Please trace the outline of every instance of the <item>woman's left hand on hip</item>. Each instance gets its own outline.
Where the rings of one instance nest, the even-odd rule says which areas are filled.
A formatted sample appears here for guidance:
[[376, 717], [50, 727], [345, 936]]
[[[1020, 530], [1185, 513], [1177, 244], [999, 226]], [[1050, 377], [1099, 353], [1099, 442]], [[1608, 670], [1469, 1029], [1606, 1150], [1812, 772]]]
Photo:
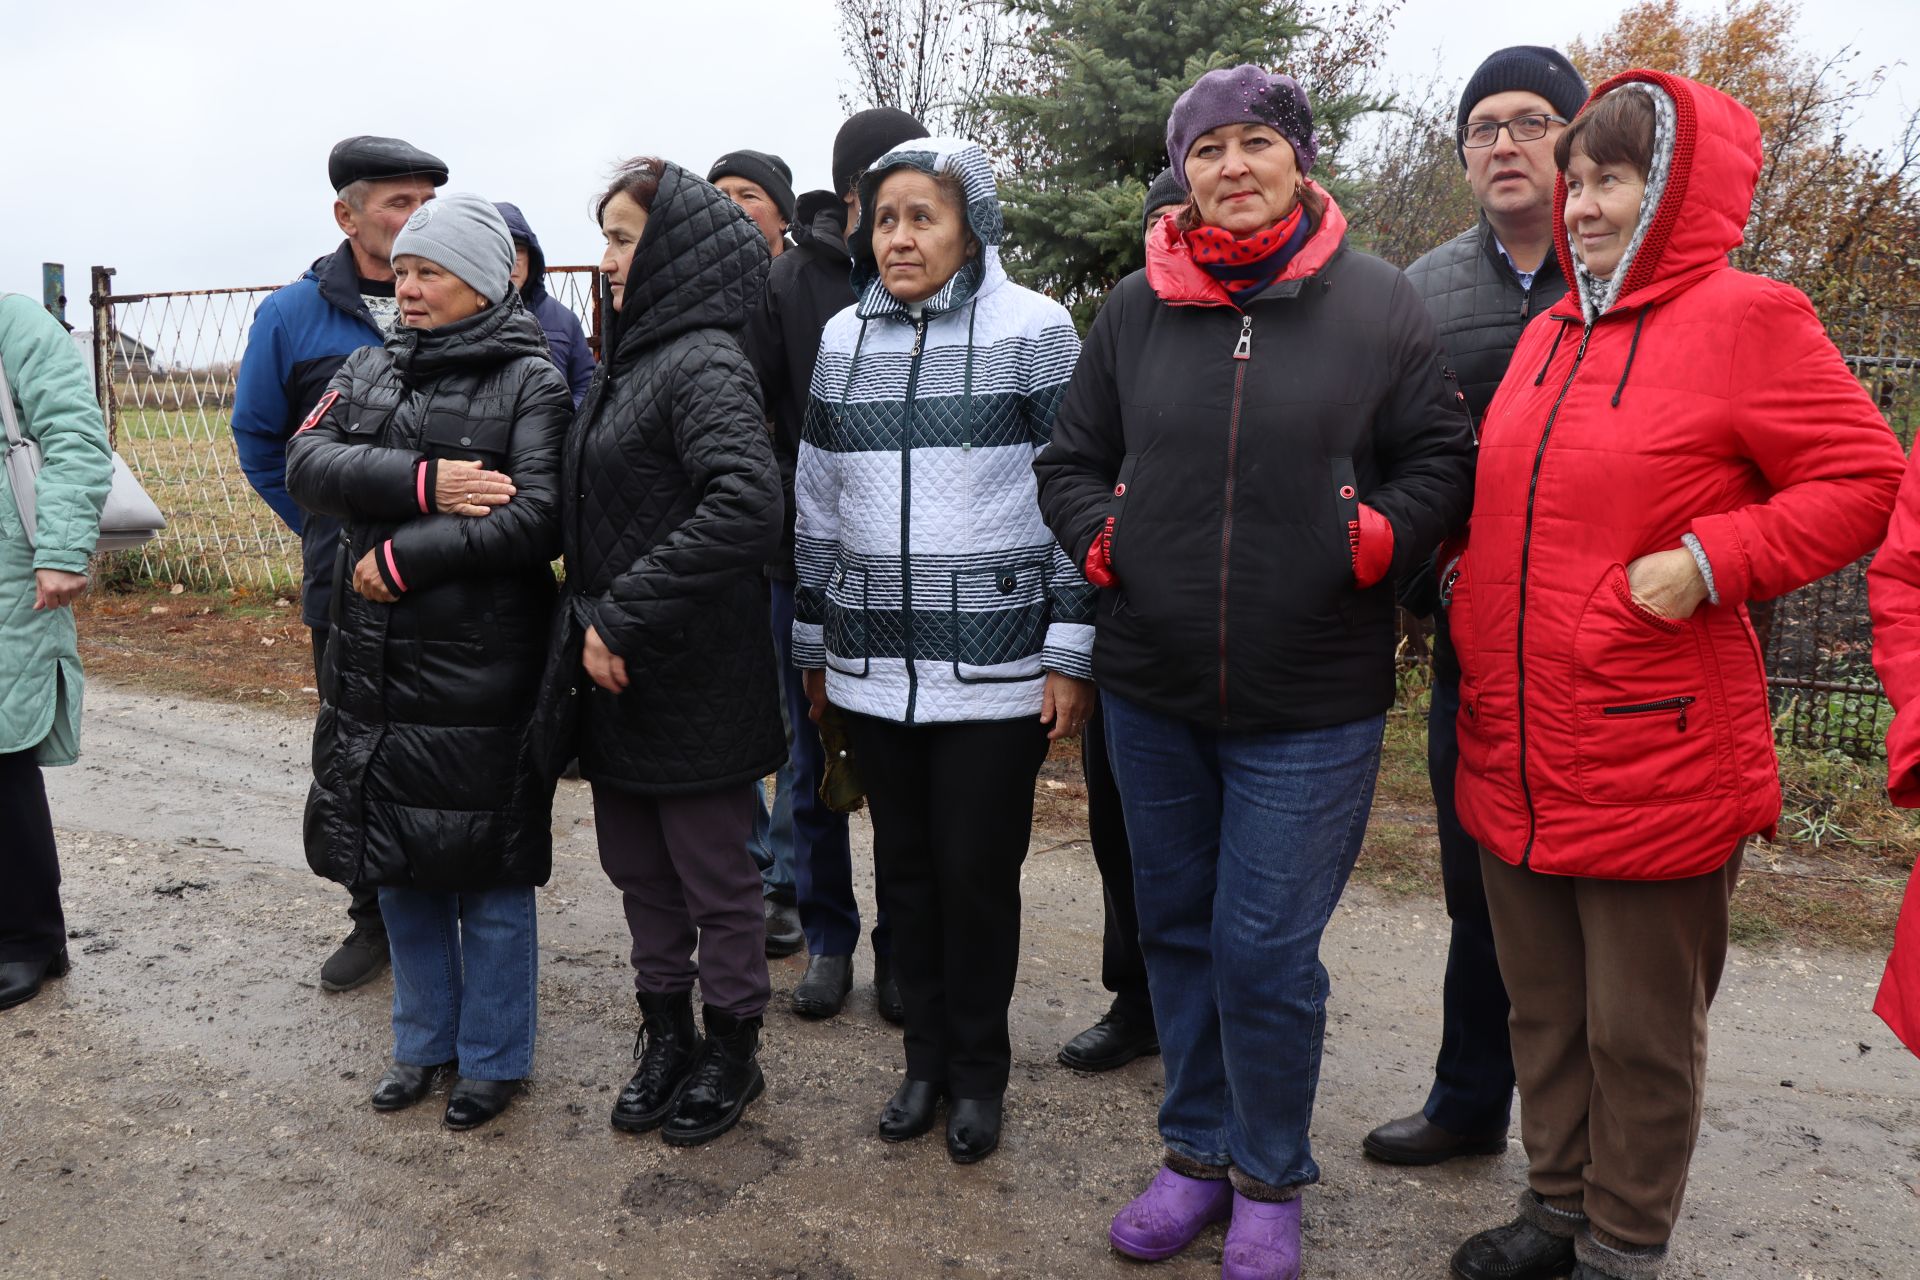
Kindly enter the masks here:
[[1097, 695], [1094, 683], [1055, 672], [1048, 672], [1046, 677], [1040, 721], [1050, 726], [1049, 741], [1078, 734], [1092, 713]]
[[1708, 587], [1691, 552], [1684, 547], [1641, 556], [1626, 566], [1629, 587], [1634, 600], [1649, 612], [1676, 621], [1688, 619], [1708, 596]]
[[370, 550], [363, 555], [356, 565], [352, 577], [352, 586], [355, 591], [368, 599], [381, 603], [394, 603], [398, 598], [388, 587], [376, 566], [375, 551]]
[[629, 679], [626, 661], [607, 647], [597, 628], [589, 627], [586, 632], [583, 653], [583, 664], [594, 683], [610, 693], [619, 694], [628, 687]]

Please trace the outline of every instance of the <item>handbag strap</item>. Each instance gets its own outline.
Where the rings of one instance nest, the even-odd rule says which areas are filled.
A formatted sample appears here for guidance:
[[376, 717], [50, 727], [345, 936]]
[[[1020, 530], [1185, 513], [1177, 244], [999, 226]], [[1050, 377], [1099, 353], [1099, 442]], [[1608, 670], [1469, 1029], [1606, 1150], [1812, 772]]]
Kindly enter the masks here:
[[0, 360], [0, 420], [4, 420], [4, 426], [9, 449], [21, 447], [25, 442], [18, 424], [12, 392], [6, 375], [4, 362]]

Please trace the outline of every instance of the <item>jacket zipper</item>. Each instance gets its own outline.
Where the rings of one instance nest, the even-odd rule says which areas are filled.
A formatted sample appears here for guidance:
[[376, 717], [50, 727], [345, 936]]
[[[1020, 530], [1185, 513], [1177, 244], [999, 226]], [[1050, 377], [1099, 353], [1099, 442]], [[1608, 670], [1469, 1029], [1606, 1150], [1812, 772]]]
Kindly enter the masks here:
[[1523, 797], [1527, 808], [1529, 831], [1520, 866], [1529, 867], [1531, 852], [1537, 833], [1537, 819], [1528, 778], [1524, 642], [1531, 540], [1538, 482], [1550, 436], [1559, 411], [1582, 362], [1593, 328], [1589, 323], [1584, 327], [1581, 340], [1575, 351], [1570, 369], [1556, 397], [1538, 445], [1529, 481], [1520, 570], [1519, 598], [1516, 625], [1516, 664], [1518, 671], [1519, 772]]
[[915, 334], [910, 356], [910, 366], [902, 424], [901, 453], [901, 547], [903, 639], [908, 689], [904, 723], [914, 724], [917, 696], [917, 670], [915, 657], [910, 548], [911, 457], [911, 433], [915, 395], [927, 321], [922, 317], [913, 321]]
[[1687, 727], [1687, 709], [1697, 700], [1693, 695], [1681, 695], [1644, 703], [1610, 706], [1602, 708], [1602, 715], [1612, 717], [1633, 716], [1666, 712], [1676, 712], [1676, 730], [1683, 733]]
[[1251, 314], [1243, 314], [1239, 333], [1232, 354], [1236, 364], [1233, 396], [1231, 406], [1224, 496], [1220, 577], [1219, 634], [1218, 644], [1220, 717], [1224, 724], [1228, 714], [1228, 653], [1227, 649], [1228, 587], [1233, 510], [1234, 481], [1237, 462], [1237, 446], [1245, 373], [1250, 357]]

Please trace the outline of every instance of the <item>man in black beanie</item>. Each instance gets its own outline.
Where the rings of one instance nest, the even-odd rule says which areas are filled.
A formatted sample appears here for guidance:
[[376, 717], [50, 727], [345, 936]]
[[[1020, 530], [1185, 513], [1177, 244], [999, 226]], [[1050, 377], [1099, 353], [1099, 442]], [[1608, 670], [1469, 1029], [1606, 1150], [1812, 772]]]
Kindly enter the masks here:
[[786, 233], [795, 216], [795, 201], [790, 167], [778, 155], [751, 150], [740, 150], [723, 155], [711, 168], [706, 178], [747, 213], [766, 238], [771, 256], [778, 258], [787, 246]]
[[[810, 956], [807, 971], [794, 990], [793, 1008], [801, 1016], [828, 1017], [839, 1012], [851, 987], [852, 958], [862, 926], [853, 886], [847, 817], [828, 810], [818, 797], [824, 757], [800, 674], [790, 661], [793, 608], [793, 481], [809, 384], [826, 321], [855, 302], [848, 242], [857, 218], [856, 178], [866, 167], [904, 141], [929, 135], [914, 117], [886, 107], [856, 113], [840, 130], [833, 147], [834, 191], [810, 191], [798, 199], [791, 226], [794, 251], [774, 260], [764, 295], [750, 313], [744, 337], [772, 419], [787, 505], [787, 522], [778, 562], [769, 566], [774, 638], [783, 668], [791, 742], [792, 869], [799, 914]], [[892, 975], [884, 910], [872, 929], [879, 1008], [883, 1016], [898, 1023], [903, 1015]]]
[[[1568, 289], [1553, 248], [1554, 142], [1588, 97], [1585, 82], [1564, 56], [1553, 49], [1518, 45], [1490, 55], [1470, 78], [1458, 106], [1456, 143], [1481, 216], [1473, 227], [1418, 259], [1406, 273], [1430, 310], [1459, 391], [1477, 423], [1503, 378], [1522, 329], [1561, 298]], [[1402, 588], [1402, 603], [1414, 613], [1435, 618], [1428, 761], [1440, 840], [1442, 875], [1451, 933], [1443, 993], [1442, 1039], [1432, 1087], [1423, 1110], [1378, 1126], [1362, 1142], [1367, 1155], [1391, 1163], [1419, 1165], [1506, 1149], [1515, 1079], [1507, 1023], [1509, 1004], [1497, 961], [1476, 843], [1459, 825], [1454, 802], [1460, 674], [1439, 603], [1442, 587], [1431, 567]], [[1533, 1270], [1505, 1271], [1495, 1265], [1486, 1276], [1533, 1275]]]

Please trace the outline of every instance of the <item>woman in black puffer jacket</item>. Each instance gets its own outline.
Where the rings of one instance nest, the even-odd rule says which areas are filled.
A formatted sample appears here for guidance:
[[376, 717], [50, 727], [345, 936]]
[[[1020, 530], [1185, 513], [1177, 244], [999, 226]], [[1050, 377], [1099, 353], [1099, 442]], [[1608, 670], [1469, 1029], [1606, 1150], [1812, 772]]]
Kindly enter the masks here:
[[544, 660], [554, 589], [550, 563], [558, 548], [557, 471], [571, 397], [549, 358], [541, 328], [508, 285], [514, 248], [493, 205], [469, 195], [446, 195], [416, 211], [394, 243], [400, 325], [385, 344], [350, 355], [289, 449], [288, 487], [301, 506], [344, 520], [305, 828], [308, 859], [318, 873], [346, 884], [377, 886], [390, 937], [395, 985], [395, 1062], [371, 1098], [375, 1109], [396, 1110], [421, 1100], [440, 1064], [458, 1063], [445, 1121], [457, 1129], [484, 1123], [503, 1110], [530, 1069], [535, 1023], [536, 937], [533, 888], [549, 878], [552, 782], [532, 767], [527, 732]]
[[[762, 567], [778, 548], [783, 526], [782, 493], [757, 380], [738, 337], [770, 263], [764, 239], [738, 207], [710, 185], [672, 164], [645, 157], [623, 165], [599, 203], [611, 323], [606, 356], [568, 437], [564, 463], [567, 594], [555, 643], [578, 714], [577, 751], [582, 775], [592, 786], [601, 863], [624, 897], [646, 1045], [638, 1069], [616, 1102], [611, 1123], [631, 1133], [662, 1127], [667, 1142], [685, 1146], [718, 1137], [765, 1087], [756, 1058], [761, 1016], [768, 999], [761, 881], [746, 845], [754, 814], [751, 783], [778, 769], [786, 752]], [[690, 991], [698, 974], [708, 1037], [695, 1031]]]

